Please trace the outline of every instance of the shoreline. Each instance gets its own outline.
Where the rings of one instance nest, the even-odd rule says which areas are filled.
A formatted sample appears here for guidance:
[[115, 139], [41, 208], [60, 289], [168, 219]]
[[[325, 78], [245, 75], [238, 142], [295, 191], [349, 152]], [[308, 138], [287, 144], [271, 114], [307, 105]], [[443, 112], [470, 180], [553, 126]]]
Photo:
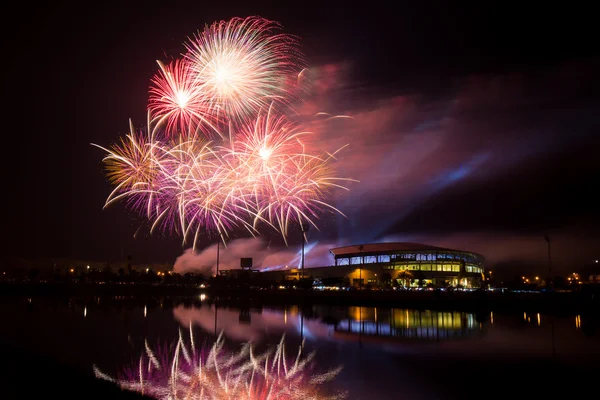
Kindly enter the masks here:
[[267, 305], [302, 305], [359, 306], [417, 309], [470, 311], [535, 312], [565, 314], [595, 313], [600, 311], [600, 289], [573, 292], [525, 293], [503, 293], [487, 291], [459, 292], [425, 291], [325, 291], [234, 288], [201, 288], [195, 285], [108, 284], [11, 284], [1, 283], [0, 288], [0, 297], [77, 297], [81, 298], [109, 296], [120, 296], [146, 298], [153, 297], [165, 297], [198, 298], [201, 294], [205, 294], [209, 303], [217, 302], [223, 305], [230, 304], [241, 308]]

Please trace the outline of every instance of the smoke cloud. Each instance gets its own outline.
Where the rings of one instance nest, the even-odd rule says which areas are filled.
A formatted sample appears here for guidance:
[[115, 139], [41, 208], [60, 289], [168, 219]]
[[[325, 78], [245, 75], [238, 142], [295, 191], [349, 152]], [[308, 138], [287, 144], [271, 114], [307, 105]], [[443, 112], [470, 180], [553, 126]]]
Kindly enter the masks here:
[[[253, 258], [253, 268], [263, 270], [277, 269], [286, 267], [297, 268], [301, 266], [301, 252], [300, 245], [296, 247], [280, 247], [270, 246], [264, 238], [250, 238], [236, 239], [228, 242], [226, 247], [221, 243], [219, 251], [219, 270], [234, 269], [240, 269], [240, 258]], [[174, 272], [181, 273], [193, 272], [205, 275], [212, 275], [216, 273], [217, 255], [217, 243], [198, 251], [191, 249], [186, 249], [183, 254], [176, 259], [173, 268]], [[333, 265], [333, 256], [328, 252], [334, 246], [330, 243], [306, 243], [305, 248], [305, 268], [328, 265]]]
[[[424, 91], [383, 96], [380, 90], [359, 85], [349, 78], [352, 66], [349, 62], [312, 69], [315, 93], [299, 110], [299, 116], [320, 143], [318, 147], [334, 151], [346, 145], [336, 156], [339, 176], [356, 180], [348, 183], [350, 190], [333, 193], [330, 200], [345, 216], [325, 213], [316, 222], [319, 229], [310, 230], [306, 247], [305, 267], [333, 265], [330, 248], [347, 245], [391, 241], [409, 241], [476, 252], [486, 257], [488, 267], [513, 263], [547, 269], [548, 257], [544, 234], [552, 236], [552, 265], [558, 270], [588, 263], [597, 258], [597, 223], [585, 211], [597, 208], [590, 187], [580, 183], [597, 181], [597, 173], [593, 176], [595, 155], [591, 153], [598, 136], [597, 100], [587, 94], [594, 88], [600, 88], [596, 64], [569, 63], [540, 71], [472, 76], [457, 80], [453, 86], [430, 93]], [[234, 240], [221, 248], [220, 269], [239, 268], [241, 257], [252, 257], [257, 270], [300, 266], [300, 245], [276, 248], [260, 238]], [[212, 245], [199, 252], [188, 250], [175, 262], [175, 271], [203, 271], [214, 273], [217, 249]]]

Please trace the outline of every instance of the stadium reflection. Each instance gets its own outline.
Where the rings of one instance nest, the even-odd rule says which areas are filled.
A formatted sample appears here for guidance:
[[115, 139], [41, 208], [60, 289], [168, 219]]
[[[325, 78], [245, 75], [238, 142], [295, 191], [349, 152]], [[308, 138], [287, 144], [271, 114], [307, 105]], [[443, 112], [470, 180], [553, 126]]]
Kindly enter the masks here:
[[475, 314], [463, 312], [380, 308], [371, 307], [289, 306], [282, 308], [266, 308], [254, 309], [220, 306], [213, 304], [206, 304], [200, 307], [181, 305], [173, 309], [175, 319], [183, 326], [187, 327], [190, 323], [212, 333], [223, 331], [225, 335], [238, 340], [257, 340], [268, 335], [286, 333], [308, 340], [351, 341], [401, 342], [405, 340], [421, 342], [443, 341], [469, 337], [482, 334], [483, 324], [478, 321]]
[[349, 307], [349, 317], [339, 322], [335, 328], [335, 337], [348, 339], [358, 335], [360, 339], [381, 338], [411, 338], [429, 341], [434, 340], [445, 340], [470, 336], [480, 332], [481, 326], [476, 322], [474, 314], [461, 312], [399, 309], [381, 309], [370, 307]]

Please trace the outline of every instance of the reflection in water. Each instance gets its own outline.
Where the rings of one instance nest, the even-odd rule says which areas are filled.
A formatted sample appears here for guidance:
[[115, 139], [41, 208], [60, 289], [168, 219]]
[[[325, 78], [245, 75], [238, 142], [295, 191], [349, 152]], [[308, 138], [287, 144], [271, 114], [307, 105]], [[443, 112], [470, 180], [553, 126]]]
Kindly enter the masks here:
[[334, 379], [341, 370], [341, 366], [321, 374], [311, 375], [315, 353], [303, 356], [300, 349], [295, 357], [287, 359], [283, 335], [277, 347], [258, 355], [248, 341], [236, 355], [225, 349], [222, 334], [218, 337], [210, 349], [203, 347], [197, 348], [194, 340], [192, 327], [190, 324], [189, 335], [189, 345], [184, 342], [181, 331], [177, 343], [165, 352], [165, 348], [161, 348], [155, 353], [145, 341], [145, 353], [140, 358], [138, 363], [125, 371], [125, 378], [114, 379], [102, 372], [94, 364], [93, 371], [97, 378], [107, 380], [115, 383], [124, 389], [133, 391], [158, 399], [250, 399], [254, 400], [265, 399], [341, 399], [346, 397], [346, 392], [340, 392], [332, 396], [325, 394], [320, 385]]
[[478, 331], [479, 325], [476, 325], [474, 315], [470, 313], [438, 311], [428, 311], [394, 309], [378, 312], [378, 308], [364, 307], [350, 307], [348, 318], [339, 322], [335, 328], [336, 336], [358, 335], [361, 340], [362, 336], [386, 338], [415, 338], [429, 340], [433, 339], [438, 340], [467, 336]]
[[315, 306], [303, 309], [296, 306], [287, 307], [281, 310], [267, 309], [258, 312], [245, 308], [234, 309], [218, 306], [215, 302], [212, 306], [196, 307], [177, 306], [173, 311], [175, 318], [185, 327], [191, 323], [201, 327], [206, 331], [217, 333], [217, 328], [233, 339], [247, 341], [255, 341], [272, 332], [284, 333], [289, 332], [296, 334], [303, 340], [361, 340], [368, 337], [376, 337], [393, 341], [399, 338], [412, 338], [437, 341], [470, 336], [480, 332], [482, 324], [475, 321], [475, 315], [471, 313], [442, 311], [424, 311], [400, 309], [384, 309], [369, 307], [352, 307], [333, 309]]
[[251, 317], [250, 310], [246, 308], [242, 308], [239, 313], [239, 317], [238, 319], [240, 324], [250, 324], [251, 322]]
[[[138, 375], [140, 354], [144, 354], [144, 382], [147, 377], [148, 357], [144, 350], [145, 338], [153, 350], [164, 343], [172, 344], [166, 360], [156, 357], [169, 373], [178, 339], [178, 329], [182, 330], [187, 351], [191, 354], [188, 330], [191, 321], [197, 345], [208, 342], [207, 352], [213, 344], [216, 317], [218, 334], [223, 331], [227, 347], [237, 353], [241, 342], [257, 340], [257, 352], [276, 345], [284, 333], [289, 353], [297, 353], [300, 336], [307, 340], [302, 355], [317, 349], [315, 361], [320, 373], [338, 365], [345, 365], [336, 379], [322, 388], [347, 389], [351, 399], [377, 399], [400, 398], [439, 399], [451, 397], [476, 397], [475, 393], [487, 393], [490, 377], [500, 376], [503, 382], [493, 388], [494, 393], [504, 387], [503, 397], [508, 398], [522, 386], [522, 366], [549, 378], [547, 382], [594, 382], [579, 373], [597, 373], [600, 350], [600, 319], [596, 310], [583, 310], [580, 315], [540, 315], [538, 327], [537, 310], [521, 310], [515, 313], [482, 310], [478, 313], [421, 312], [401, 309], [315, 305], [295, 307], [265, 308], [258, 312], [256, 303], [209, 296], [202, 301], [199, 294], [192, 297], [89, 296], [85, 297], [0, 297], [0, 317], [3, 322], [1, 340], [12, 348], [26, 348], [35, 353], [71, 366], [69, 383], [91, 373], [91, 365], [95, 362], [102, 371], [115, 378], [120, 370], [114, 366], [129, 363], [133, 358]], [[43, 373], [56, 382], [63, 382], [66, 374], [47, 367]], [[426, 330], [453, 333], [449, 336], [425, 334]], [[250, 316], [250, 321], [240, 324], [240, 314]], [[582, 390], [580, 385], [567, 384], [569, 390]], [[470, 384], [455, 386], [467, 376]], [[186, 362], [181, 349], [179, 356], [180, 366]], [[365, 328], [356, 332], [347, 331], [349, 322], [352, 328]], [[483, 387], [473, 388], [474, 382], [482, 382]], [[28, 357], [25, 369], [31, 364]], [[144, 319], [144, 306], [148, 315]]]
[[298, 334], [301, 339], [312, 340], [316, 338], [326, 338], [331, 336], [333, 328], [317, 319], [307, 320], [302, 312], [296, 307], [290, 307], [287, 311], [266, 309], [259, 312], [255, 310], [220, 307], [214, 304], [210, 306], [196, 307], [186, 307], [181, 305], [173, 309], [174, 318], [183, 326], [187, 326], [191, 323], [211, 333], [222, 332], [228, 337], [240, 341], [258, 341], [270, 332]]

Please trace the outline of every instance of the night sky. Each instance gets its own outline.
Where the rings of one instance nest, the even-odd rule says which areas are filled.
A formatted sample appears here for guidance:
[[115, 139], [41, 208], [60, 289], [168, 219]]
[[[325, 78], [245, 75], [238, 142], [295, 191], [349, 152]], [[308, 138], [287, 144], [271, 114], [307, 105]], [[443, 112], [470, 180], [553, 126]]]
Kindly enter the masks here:
[[[332, 245], [388, 240], [408, 240], [481, 252], [494, 265], [545, 263], [546, 251], [545, 234], [551, 237], [557, 265], [564, 268], [600, 258], [599, 168], [600, 136], [600, 55], [595, 22], [589, 10], [539, 4], [528, 9], [518, 2], [483, 2], [451, 6], [434, 2], [408, 2], [390, 7], [374, 3], [279, 2], [240, 5], [230, 2], [170, 2], [151, 5], [148, 1], [123, 5], [56, 2], [39, 8], [26, 4], [9, 6], [3, 13], [6, 23], [2, 24], [4, 140], [4, 212], [2, 254], [4, 259], [58, 257], [95, 260], [117, 260], [129, 253], [139, 262], [172, 262], [186, 250], [179, 238], [159, 234], [149, 237], [142, 221], [119, 204], [103, 210], [104, 201], [111, 190], [102, 168], [103, 153], [89, 143], [108, 146], [127, 133], [129, 117], [137, 127], [144, 126], [150, 78], [157, 72], [156, 61], [178, 57], [187, 38], [216, 20], [257, 15], [281, 22], [286, 33], [297, 35], [315, 78], [315, 94], [308, 104], [318, 110], [354, 117], [317, 128], [322, 145], [332, 150], [349, 142], [339, 161], [340, 174], [359, 180], [331, 201], [349, 217], [323, 215], [320, 232], [310, 231], [309, 241]], [[265, 235], [265, 242], [279, 243], [275, 235]], [[215, 243], [215, 238], [206, 238], [199, 247]]]

